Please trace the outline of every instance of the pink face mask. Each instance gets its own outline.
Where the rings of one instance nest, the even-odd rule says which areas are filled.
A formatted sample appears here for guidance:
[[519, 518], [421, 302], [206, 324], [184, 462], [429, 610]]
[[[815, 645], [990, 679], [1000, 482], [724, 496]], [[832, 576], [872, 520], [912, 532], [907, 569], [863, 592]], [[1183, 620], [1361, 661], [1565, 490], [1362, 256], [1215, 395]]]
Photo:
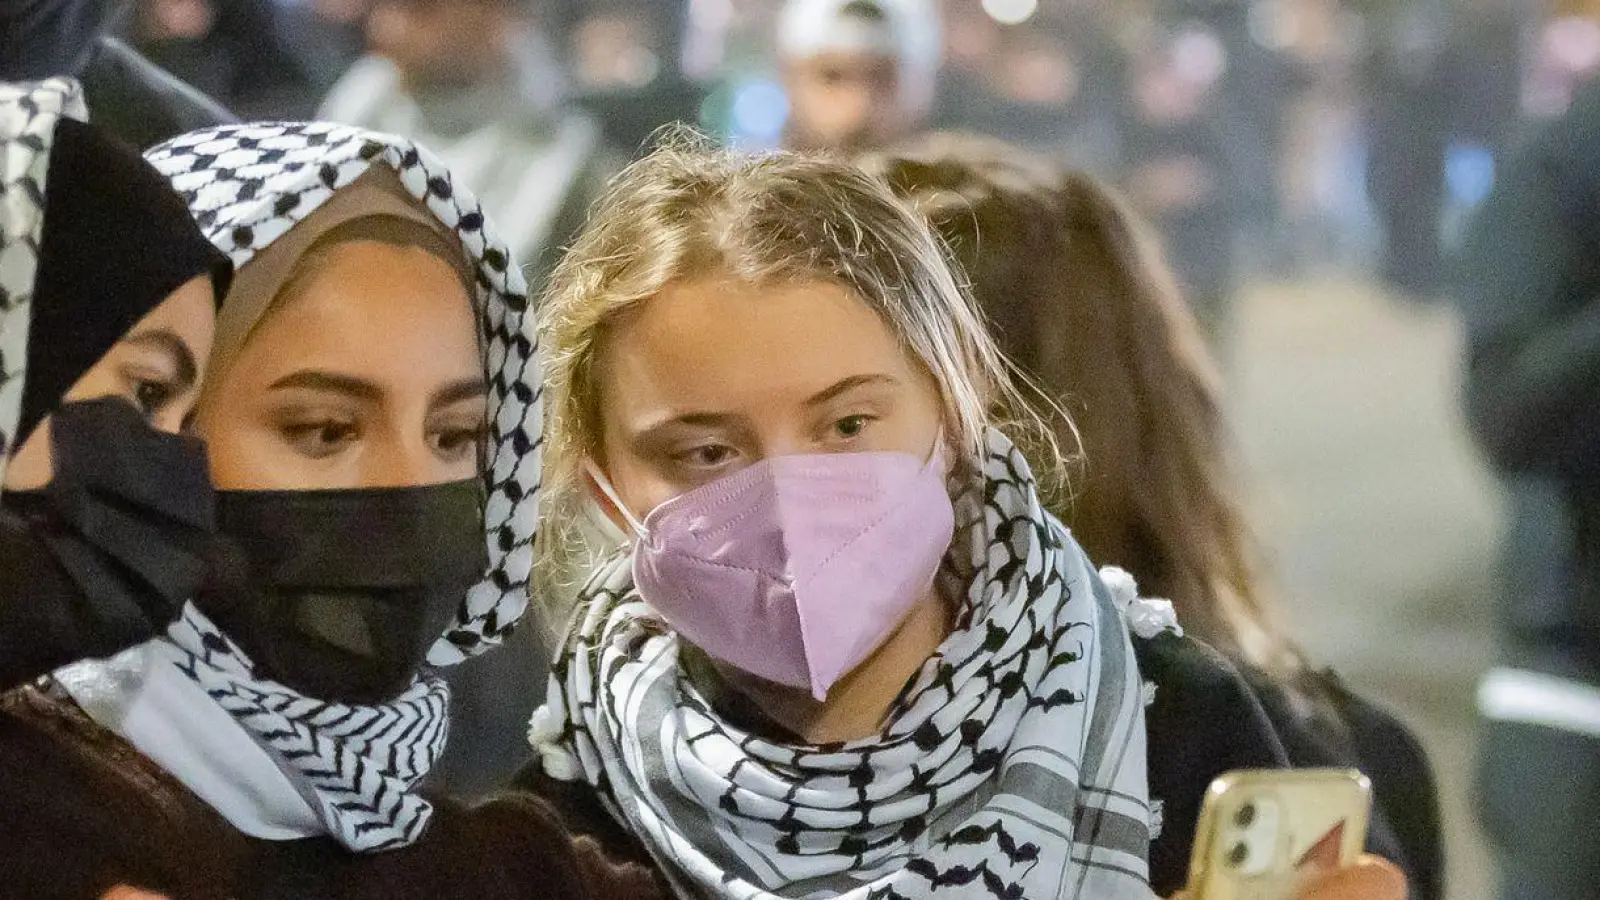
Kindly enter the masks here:
[[[640, 596], [685, 638], [718, 659], [771, 682], [808, 690], [821, 702], [833, 684], [863, 662], [895, 630], [932, 583], [953, 536], [955, 514], [946, 488], [941, 438], [927, 463], [912, 454], [885, 452], [817, 454], [770, 458], [661, 504], [640, 523], [628, 516], [639, 536], [634, 547], [633, 574]], [[626, 510], [603, 475], [591, 470], [599, 486], [626, 515]]]

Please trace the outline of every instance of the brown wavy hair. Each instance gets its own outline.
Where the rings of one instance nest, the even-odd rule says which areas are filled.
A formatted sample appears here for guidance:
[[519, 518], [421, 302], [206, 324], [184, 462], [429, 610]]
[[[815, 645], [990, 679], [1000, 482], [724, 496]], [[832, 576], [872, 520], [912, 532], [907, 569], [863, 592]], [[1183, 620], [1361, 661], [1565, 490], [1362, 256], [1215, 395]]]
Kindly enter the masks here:
[[1121, 566], [1136, 576], [1142, 594], [1172, 599], [1185, 629], [1234, 658], [1280, 676], [1304, 671], [1301, 656], [1268, 609], [1259, 575], [1256, 549], [1235, 496], [1220, 405], [1220, 377], [1198, 327], [1152, 234], [1114, 191], [1085, 174], [1069, 171], [998, 141], [946, 133], [861, 161], [929, 219], [969, 275], [971, 289], [1006, 355], [1071, 417], [1058, 419], [1063, 443], [1082, 447], [1080, 470], [1056, 509], [1095, 563]]

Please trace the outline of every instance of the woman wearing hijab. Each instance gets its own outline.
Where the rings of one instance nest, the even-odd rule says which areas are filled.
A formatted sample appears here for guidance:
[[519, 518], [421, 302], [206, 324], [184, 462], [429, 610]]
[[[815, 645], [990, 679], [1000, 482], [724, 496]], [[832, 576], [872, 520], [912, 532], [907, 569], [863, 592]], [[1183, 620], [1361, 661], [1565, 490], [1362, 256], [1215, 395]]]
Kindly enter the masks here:
[[[186, 197], [201, 228], [237, 265], [195, 423], [211, 450], [221, 545], [218, 573], [165, 636], [103, 662], [68, 667], [28, 699], [34, 757], [7, 761], [15, 772], [76, 755], [84, 772], [37, 788], [61, 795], [44, 810], [0, 809], [0, 816], [31, 820], [0, 865], [33, 896], [96, 896], [119, 883], [182, 898], [335, 897], [652, 897], [648, 872], [610, 869], [596, 853], [575, 848], [538, 800], [515, 797], [470, 810], [420, 791], [446, 740], [450, 692], [430, 667], [457, 663], [495, 646], [524, 613], [539, 492], [539, 372], [522, 276], [472, 198], [432, 156], [409, 142], [327, 124], [276, 124], [223, 128], [191, 134], [153, 149], [149, 158]], [[77, 892], [64, 892], [30, 855], [68, 846]]]
[[0, 690], [85, 657], [106, 656], [146, 640], [167, 626], [202, 581], [211, 525], [211, 489], [200, 443], [177, 434], [195, 402], [211, 341], [216, 298], [226, 289], [231, 266], [198, 230], [182, 200], [137, 152], [81, 121], [81, 96], [74, 81], [55, 79], [28, 85], [0, 85], [0, 158], [4, 158], [0, 234], [0, 551]]

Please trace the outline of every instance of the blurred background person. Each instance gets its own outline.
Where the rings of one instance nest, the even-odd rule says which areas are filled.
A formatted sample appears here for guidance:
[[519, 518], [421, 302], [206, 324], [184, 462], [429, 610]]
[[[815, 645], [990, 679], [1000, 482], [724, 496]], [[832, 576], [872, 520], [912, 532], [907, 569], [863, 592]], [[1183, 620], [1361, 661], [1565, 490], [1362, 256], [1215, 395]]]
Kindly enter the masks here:
[[554, 44], [543, 31], [545, 13], [553, 15], [554, 5], [540, 0], [377, 0], [365, 21], [369, 52], [344, 75], [321, 104], [317, 117], [409, 137], [437, 152], [482, 199], [486, 210], [516, 254], [529, 266], [530, 283], [538, 286], [567, 236], [576, 230], [590, 201], [608, 173], [609, 156], [595, 120], [568, 105], [566, 75]]
[[1429, 300], [1443, 288], [1444, 252], [1441, 236], [1445, 197], [1445, 163], [1450, 134], [1453, 86], [1448, 78], [1447, 55], [1448, 12], [1446, 0], [1414, 0], [1404, 4], [1369, 2], [1368, 49], [1362, 73], [1363, 93], [1367, 101], [1367, 190], [1381, 227], [1382, 241], [1378, 272], [1391, 286], [1410, 297]]
[[[629, 0], [590, 0], [582, 4], [568, 3], [567, 26], [552, 21], [548, 30], [553, 33], [565, 32], [573, 84], [573, 99], [598, 120], [611, 147], [634, 149], [644, 146], [652, 132], [669, 121], [693, 121], [699, 117], [706, 90], [691, 75], [689, 61], [692, 4], [679, 0], [640, 3]], [[716, 33], [713, 42], [720, 42], [719, 16], [725, 18], [727, 9], [701, 0], [699, 25]], [[720, 47], [706, 47], [713, 57], [720, 59]]]
[[1026, 28], [1001, 26], [976, 3], [945, 3], [947, 65], [941, 74], [934, 126], [990, 135], [1044, 153], [1081, 169], [1107, 175], [1114, 174], [1120, 155], [1120, 125], [1125, 73], [1120, 51], [1102, 18], [1083, 8], [1065, 5], [1038, 12]]
[[1553, 900], [1593, 896], [1600, 879], [1600, 599], [1600, 84], [1593, 84], [1513, 158], [1469, 229], [1460, 257], [1459, 292], [1467, 321], [1470, 356], [1466, 397], [1469, 420], [1489, 458], [1507, 481], [1511, 518], [1502, 567], [1502, 665], [1484, 678], [1478, 698], [1484, 725], [1479, 791], [1485, 825], [1501, 853], [1506, 899]]
[[97, 126], [142, 149], [189, 130], [233, 121], [233, 116], [224, 108], [115, 37], [114, 30], [126, 7], [122, 0], [35, 0], [0, 4], [0, 81], [32, 81], [58, 75], [74, 76], [81, 82], [89, 110]]
[[1123, 182], [1136, 207], [1150, 218], [1161, 235], [1181, 285], [1203, 327], [1217, 340], [1224, 334], [1229, 299], [1235, 288], [1234, 242], [1245, 209], [1243, 181], [1235, 167], [1227, 132], [1221, 87], [1228, 60], [1224, 45], [1211, 30], [1196, 22], [1178, 30], [1154, 33], [1133, 56], [1128, 119], [1124, 135]]
[[[608, 153], [596, 122], [566, 104], [563, 72], [550, 42], [541, 31], [540, 13], [553, 7], [520, 0], [377, 0], [365, 24], [371, 54], [356, 63], [332, 90], [319, 111], [319, 117], [409, 137], [436, 152], [477, 195], [517, 258], [523, 261], [531, 290], [536, 293], [610, 171]], [[543, 696], [549, 651], [541, 644], [542, 627], [532, 622], [511, 635], [509, 651], [473, 660], [449, 673], [455, 738], [434, 776], [439, 787], [467, 796], [480, 795], [503, 783], [529, 752], [523, 738], [527, 716]]]
[[855, 152], [878, 147], [919, 131], [925, 125], [934, 101], [940, 58], [940, 25], [937, 10], [930, 0], [789, 0], [778, 23], [777, 47], [788, 104], [788, 117], [784, 129], [784, 144], [792, 149]]
[[294, 51], [284, 28], [284, 14], [276, 0], [141, 0], [135, 7], [125, 30], [145, 55], [248, 120], [309, 117], [318, 94], [317, 73]]

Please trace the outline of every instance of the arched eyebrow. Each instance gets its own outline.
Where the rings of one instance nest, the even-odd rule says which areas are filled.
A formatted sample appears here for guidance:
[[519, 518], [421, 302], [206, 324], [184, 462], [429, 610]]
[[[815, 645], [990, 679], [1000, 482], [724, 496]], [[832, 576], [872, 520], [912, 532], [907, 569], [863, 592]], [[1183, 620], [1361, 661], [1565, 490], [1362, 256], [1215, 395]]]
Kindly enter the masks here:
[[430, 407], [441, 407], [464, 401], [487, 398], [488, 390], [487, 384], [482, 377], [473, 377], [452, 382], [436, 390], [430, 399]]
[[289, 389], [294, 388], [343, 394], [359, 400], [376, 402], [382, 399], [384, 391], [377, 385], [364, 379], [336, 373], [313, 370], [300, 370], [280, 378], [269, 386], [268, 390]]
[[900, 385], [899, 379], [887, 374], [863, 374], [845, 378], [805, 400], [806, 406], [811, 407], [821, 406], [857, 388], [868, 386], [896, 387]]
[[173, 360], [176, 370], [175, 377], [184, 390], [196, 384], [198, 373], [197, 358], [189, 344], [174, 332], [164, 328], [154, 328], [124, 337], [124, 342], [130, 345], [149, 348], [165, 354]]

